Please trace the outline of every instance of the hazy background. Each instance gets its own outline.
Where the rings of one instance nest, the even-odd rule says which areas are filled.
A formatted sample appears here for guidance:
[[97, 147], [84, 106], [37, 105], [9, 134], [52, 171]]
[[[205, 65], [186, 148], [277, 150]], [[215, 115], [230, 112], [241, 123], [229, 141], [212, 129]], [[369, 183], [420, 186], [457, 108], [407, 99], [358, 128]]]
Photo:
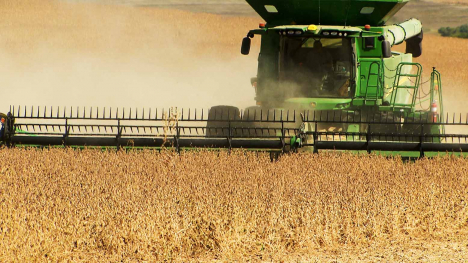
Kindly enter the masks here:
[[[220, 1], [208, 0], [201, 1], [121, 0], [112, 1], [104, 0], [1, 0], [0, 5], [0, 80], [1, 94], [0, 111], [8, 111], [9, 105], [132, 107], [167, 107], [171, 106], [205, 108], [215, 105], [226, 104], [244, 107], [254, 104], [254, 91], [250, 84], [250, 78], [256, 75], [259, 38], [255, 38], [251, 56], [240, 56], [240, 42], [249, 29], [256, 28], [261, 20], [243, 0]], [[443, 74], [447, 109], [465, 112], [465, 103], [468, 99], [467, 47], [468, 40], [444, 38], [426, 33], [424, 45], [424, 55], [418, 60], [425, 68], [427, 78], [432, 66], [436, 66]], [[411, 17], [419, 17], [423, 22], [426, 32], [432, 32], [441, 26], [455, 26], [468, 21], [468, 0], [464, 0], [457, 4], [415, 1], [404, 8], [396, 19], [405, 20]]]

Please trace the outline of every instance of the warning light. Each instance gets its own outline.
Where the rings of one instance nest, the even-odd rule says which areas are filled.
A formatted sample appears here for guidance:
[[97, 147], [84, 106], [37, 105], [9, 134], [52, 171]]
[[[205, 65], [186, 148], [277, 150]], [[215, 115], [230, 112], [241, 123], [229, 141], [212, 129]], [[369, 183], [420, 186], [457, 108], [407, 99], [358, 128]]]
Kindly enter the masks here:
[[266, 27], [266, 23], [259, 23], [259, 28], [265, 28]]
[[2, 124], [5, 123], [5, 119], [3, 118], [1, 118], [1, 122]]
[[364, 26], [365, 30], [369, 31], [371, 28], [371, 26], [370, 25], [366, 25]]
[[316, 31], [318, 29], [316, 25], [311, 25], [308, 27], [308, 31]]

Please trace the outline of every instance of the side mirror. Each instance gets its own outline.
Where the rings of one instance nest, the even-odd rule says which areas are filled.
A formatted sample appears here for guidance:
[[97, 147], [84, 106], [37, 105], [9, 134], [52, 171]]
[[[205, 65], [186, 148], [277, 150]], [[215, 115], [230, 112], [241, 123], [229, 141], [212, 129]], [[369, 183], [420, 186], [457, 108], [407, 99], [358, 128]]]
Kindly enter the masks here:
[[242, 42], [241, 53], [241, 54], [245, 55], [249, 55], [251, 46], [251, 41], [250, 37], [245, 37]]
[[385, 40], [381, 42], [382, 46], [382, 54], [383, 58], [390, 58], [392, 55], [390, 42], [386, 40]]
[[406, 53], [410, 53], [416, 58], [422, 55], [422, 46], [423, 34], [422, 30], [419, 34], [407, 40], [406, 41]]

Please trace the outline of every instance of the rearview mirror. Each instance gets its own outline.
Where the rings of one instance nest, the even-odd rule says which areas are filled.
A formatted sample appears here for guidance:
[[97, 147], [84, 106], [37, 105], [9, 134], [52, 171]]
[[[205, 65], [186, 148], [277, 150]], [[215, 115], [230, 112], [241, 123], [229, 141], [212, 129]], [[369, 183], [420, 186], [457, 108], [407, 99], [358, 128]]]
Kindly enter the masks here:
[[422, 30], [419, 34], [411, 38], [406, 40], [406, 53], [410, 53], [412, 54], [414, 58], [416, 58], [422, 55], [422, 44], [423, 36], [423, 32]]
[[385, 40], [381, 42], [382, 46], [382, 54], [383, 58], [390, 58], [392, 55], [390, 42], [386, 40]]
[[251, 46], [251, 41], [250, 37], [245, 37], [242, 42], [241, 53], [241, 54], [245, 55], [249, 55]]

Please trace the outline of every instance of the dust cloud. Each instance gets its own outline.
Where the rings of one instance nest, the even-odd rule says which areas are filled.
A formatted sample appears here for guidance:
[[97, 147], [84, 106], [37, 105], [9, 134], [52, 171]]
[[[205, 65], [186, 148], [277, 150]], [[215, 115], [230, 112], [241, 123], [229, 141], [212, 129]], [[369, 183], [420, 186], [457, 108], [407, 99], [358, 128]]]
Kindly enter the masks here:
[[258, 19], [239, 17], [226, 17], [215, 15], [149, 8], [47, 0], [5, 0], [0, 3], [0, 85], [2, 89], [0, 111], [7, 112], [10, 105], [59, 106], [142, 107], [165, 108], [174, 106], [204, 108], [216, 105], [234, 105], [242, 108], [254, 104], [254, 90], [250, 85], [250, 77], [256, 76], [258, 42], [255, 43], [250, 57], [240, 56], [240, 44], [247, 31], [258, 25]]
[[[243, 108], [254, 104], [254, 90], [250, 85], [250, 78], [256, 75], [259, 38], [255, 37], [250, 57], [240, 56], [240, 44], [247, 31], [258, 26], [259, 18], [223, 16], [174, 10], [81, 2], [49, 0], [2, 0], [0, 4], [0, 80], [1, 94], [0, 111], [7, 112], [10, 105], [58, 106], [141, 107], [166, 108], [171, 106], [204, 108], [216, 105], [233, 105]], [[426, 92], [429, 88], [428, 78], [433, 66], [442, 73], [445, 107], [447, 112], [467, 112], [466, 103], [468, 99], [468, 78], [466, 57], [468, 40], [449, 38], [426, 34], [424, 41], [424, 53], [417, 61], [424, 66], [423, 88]]]

